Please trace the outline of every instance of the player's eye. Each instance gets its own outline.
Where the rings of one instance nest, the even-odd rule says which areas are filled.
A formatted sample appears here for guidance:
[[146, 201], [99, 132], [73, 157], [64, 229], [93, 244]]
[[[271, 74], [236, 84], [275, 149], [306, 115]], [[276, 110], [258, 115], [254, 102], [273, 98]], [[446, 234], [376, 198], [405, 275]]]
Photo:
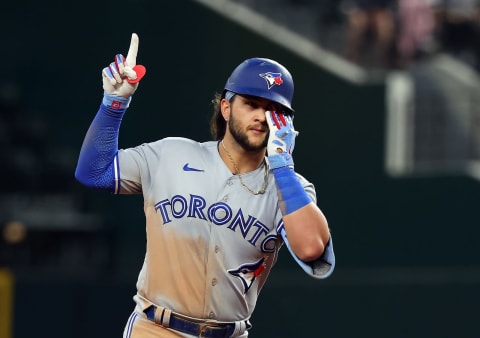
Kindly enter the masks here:
[[271, 104], [268, 108], [267, 110], [274, 111], [280, 114], [288, 115], [288, 111], [286, 109], [279, 105], [273, 104]]

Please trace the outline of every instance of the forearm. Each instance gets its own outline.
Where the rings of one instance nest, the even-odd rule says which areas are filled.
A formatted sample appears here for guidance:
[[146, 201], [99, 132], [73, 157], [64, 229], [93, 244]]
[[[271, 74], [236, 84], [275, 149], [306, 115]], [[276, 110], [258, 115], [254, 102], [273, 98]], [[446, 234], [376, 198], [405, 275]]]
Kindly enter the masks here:
[[114, 109], [111, 104], [107, 108], [105, 98], [98, 111], [87, 132], [80, 152], [76, 169], [75, 176], [78, 181], [87, 186], [112, 192], [117, 192], [118, 188], [116, 182], [117, 171], [116, 155], [118, 151], [118, 135], [121, 122], [126, 109]]
[[315, 260], [322, 256], [330, 238], [330, 234], [327, 220], [322, 212], [315, 203], [311, 202], [309, 204], [287, 215], [283, 215], [283, 223], [292, 249], [300, 260], [307, 262]]
[[267, 111], [266, 118], [270, 131], [267, 148], [268, 160], [271, 170], [275, 178], [279, 199], [279, 204], [283, 217], [283, 226], [278, 230], [296, 260], [301, 260], [300, 265], [306, 268], [305, 262], [313, 261], [322, 256], [330, 239], [330, 235], [326, 218], [307, 193], [294, 169], [292, 154], [296, 137], [298, 133], [293, 126], [293, 116]]
[[[311, 201], [302, 186], [293, 168], [286, 166], [271, 169], [275, 178], [276, 184], [280, 199], [280, 207], [283, 215], [287, 215], [297, 210], [310, 203]], [[269, 156], [269, 163], [274, 166], [277, 164], [271, 159], [275, 159], [275, 156]]]
[[102, 103], [86, 135], [80, 152], [75, 174], [76, 179], [86, 186], [110, 191], [115, 193], [119, 193], [119, 170], [117, 161], [119, 128], [124, 114], [130, 103], [131, 99], [146, 71], [144, 66], [136, 64], [139, 40], [137, 33], [132, 33], [129, 50], [126, 58], [121, 54], [115, 54], [115, 60], [102, 70], [102, 81], [104, 94]]
[[284, 226], [291, 246], [297, 256], [304, 261], [310, 261], [314, 260], [322, 255], [330, 237], [327, 220], [324, 215], [314, 202], [309, 197], [305, 191], [293, 169], [288, 167], [282, 167], [273, 170], [280, 199], [280, 206], [283, 216]]

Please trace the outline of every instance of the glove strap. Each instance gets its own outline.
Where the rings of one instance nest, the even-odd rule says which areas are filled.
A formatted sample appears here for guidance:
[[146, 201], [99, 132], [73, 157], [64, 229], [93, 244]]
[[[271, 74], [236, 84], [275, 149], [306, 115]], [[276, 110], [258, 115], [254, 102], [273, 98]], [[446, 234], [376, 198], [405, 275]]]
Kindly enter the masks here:
[[272, 170], [276, 181], [277, 186], [281, 196], [281, 210], [284, 211], [284, 215], [287, 215], [303, 207], [311, 202], [311, 200], [306, 193], [297, 176], [295, 172], [292, 168], [286, 167], [281, 167]]
[[267, 157], [270, 168], [271, 169], [275, 169], [283, 167], [288, 167], [293, 168], [294, 164], [293, 159], [291, 155], [285, 152], [285, 153], [274, 154]]
[[128, 108], [131, 100], [131, 95], [129, 98], [125, 98], [120, 96], [112, 95], [105, 92], [103, 97], [102, 104], [109, 108], [116, 110], [124, 110]]

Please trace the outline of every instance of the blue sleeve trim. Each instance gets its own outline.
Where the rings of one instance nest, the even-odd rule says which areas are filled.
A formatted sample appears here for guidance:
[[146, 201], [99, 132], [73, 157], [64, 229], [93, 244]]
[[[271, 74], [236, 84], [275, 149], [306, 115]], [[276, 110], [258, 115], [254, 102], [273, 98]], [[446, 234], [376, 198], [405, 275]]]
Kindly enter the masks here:
[[294, 169], [287, 167], [281, 167], [272, 170], [276, 181], [277, 186], [280, 191], [282, 202], [285, 208], [285, 215], [289, 214], [303, 207], [311, 202], [311, 200], [308, 196], [295, 173]]
[[119, 171], [117, 155], [118, 151], [118, 137], [121, 122], [126, 109], [114, 109], [101, 104], [96, 116], [92, 122], [84, 140], [80, 153], [75, 173], [76, 180], [89, 187], [105, 190], [115, 193], [119, 191]]
[[280, 234], [283, 239], [285, 244], [291, 255], [300, 267], [310, 276], [317, 279], [325, 279], [329, 277], [333, 272], [335, 267], [335, 257], [333, 247], [333, 241], [331, 237], [330, 238], [321, 257], [311, 262], [305, 262], [299, 259], [294, 252], [291, 247], [287, 238], [286, 232], [282, 223], [277, 229], [278, 233]]

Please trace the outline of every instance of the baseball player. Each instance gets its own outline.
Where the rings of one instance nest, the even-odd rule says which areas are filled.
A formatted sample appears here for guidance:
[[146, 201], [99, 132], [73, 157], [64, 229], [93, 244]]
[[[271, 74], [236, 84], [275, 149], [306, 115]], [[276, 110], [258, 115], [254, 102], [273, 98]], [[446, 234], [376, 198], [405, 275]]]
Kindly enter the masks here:
[[227, 80], [224, 90], [213, 98], [214, 112], [210, 125], [214, 140], [202, 143], [179, 137], [169, 137], [127, 149], [118, 149], [118, 137], [121, 120], [146, 69], [136, 63], [139, 37], [133, 33], [127, 57], [117, 53], [113, 62], [102, 71], [104, 95], [98, 111], [86, 135], [79, 157], [75, 177], [84, 185], [118, 194], [143, 194], [147, 238], [145, 259], [138, 277], [137, 292], [134, 296], [135, 307], [125, 326], [123, 337], [142, 338], [157, 337], [247, 337], [251, 318], [260, 292], [284, 243], [296, 261], [313, 278], [326, 278], [333, 272], [335, 261], [332, 242], [326, 218], [316, 204], [316, 195], [313, 185], [295, 171], [292, 155], [297, 134], [293, 125], [294, 110], [291, 106], [294, 88], [291, 75], [285, 67], [273, 60], [262, 58], [250, 58], [238, 65]]

